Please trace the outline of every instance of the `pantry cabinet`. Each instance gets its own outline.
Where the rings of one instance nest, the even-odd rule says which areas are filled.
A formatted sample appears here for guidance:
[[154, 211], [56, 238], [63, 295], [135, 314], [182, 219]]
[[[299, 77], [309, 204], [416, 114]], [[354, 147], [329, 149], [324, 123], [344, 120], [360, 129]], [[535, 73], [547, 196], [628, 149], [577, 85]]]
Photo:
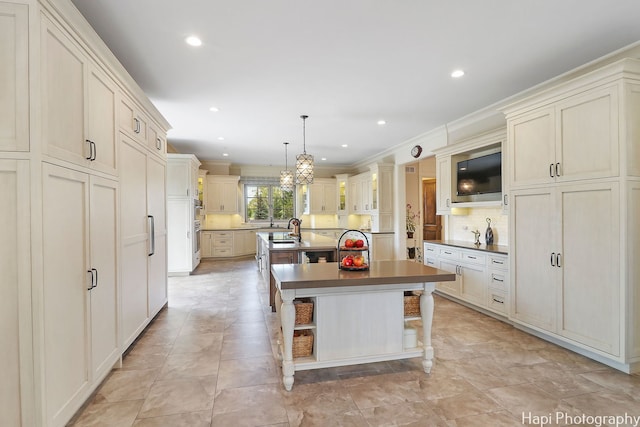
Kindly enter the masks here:
[[510, 206], [510, 227], [509, 231], [511, 300], [510, 316], [516, 323], [571, 346], [581, 352], [627, 372], [640, 369], [640, 337], [635, 326], [640, 324], [639, 301], [636, 295], [637, 275], [625, 267], [637, 249], [639, 231], [635, 224], [640, 211], [631, 191], [637, 183], [638, 150], [640, 134], [635, 123], [640, 112], [640, 60], [624, 59], [505, 107], [508, 135]]
[[55, 424], [59, 424], [70, 418], [85, 398], [89, 388], [103, 379], [120, 356], [117, 338], [117, 199], [117, 182], [108, 180], [58, 166], [43, 163], [43, 209], [46, 213], [43, 225], [43, 295], [44, 352], [45, 416]]
[[0, 387], [0, 425], [5, 426], [35, 425], [34, 389], [33, 385], [32, 302], [31, 276], [30, 271], [31, 236], [28, 212], [30, 205], [29, 160], [0, 159], [0, 192], [4, 200], [0, 205], [0, 272], [0, 326], [0, 365], [4, 370]]
[[115, 120], [116, 92], [115, 83], [86, 56], [69, 34], [62, 29], [48, 15], [42, 15], [42, 70], [43, 74], [42, 97], [43, 141], [45, 154], [78, 165], [113, 175], [117, 175], [116, 130]]
[[25, 152], [29, 150], [29, 122], [28, 118], [29, 106], [28, 13], [28, 6], [24, 4], [6, 3], [0, 3], [0, 76], [2, 76], [2, 95], [0, 97], [0, 152], [7, 151]]

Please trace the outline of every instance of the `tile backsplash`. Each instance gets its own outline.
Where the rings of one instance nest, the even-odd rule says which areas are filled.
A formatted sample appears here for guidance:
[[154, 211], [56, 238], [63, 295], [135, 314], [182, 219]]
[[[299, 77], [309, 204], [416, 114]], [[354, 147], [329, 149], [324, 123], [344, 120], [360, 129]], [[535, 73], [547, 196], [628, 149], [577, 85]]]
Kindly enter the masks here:
[[494, 236], [494, 244], [503, 245], [508, 245], [508, 216], [502, 214], [502, 210], [499, 206], [495, 208], [470, 208], [467, 215], [449, 215], [448, 239], [474, 242], [474, 234], [472, 231], [477, 230], [481, 233], [480, 238], [480, 243], [485, 244], [485, 232], [487, 228], [487, 223], [486, 218], [491, 218], [491, 226]]

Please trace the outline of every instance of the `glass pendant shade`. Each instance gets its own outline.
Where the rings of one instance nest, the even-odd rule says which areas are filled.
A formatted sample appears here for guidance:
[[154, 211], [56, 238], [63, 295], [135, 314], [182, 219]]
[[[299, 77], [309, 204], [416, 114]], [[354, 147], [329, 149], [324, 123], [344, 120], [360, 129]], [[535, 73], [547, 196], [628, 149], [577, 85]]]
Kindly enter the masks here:
[[306, 153], [306, 123], [307, 115], [300, 116], [303, 120], [303, 153], [296, 156], [296, 184], [312, 184], [314, 177], [314, 160], [313, 156]]
[[305, 153], [296, 156], [296, 184], [309, 184], [313, 183], [314, 175], [314, 161], [313, 156]]
[[282, 191], [288, 192], [292, 192], [294, 189], [294, 175], [292, 171], [287, 170], [284, 170], [280, 171], [280, 186]]
[[280, 187], [282, 191], [287, 192], [292, 192], [294, 189], [294, 176], [293, 172], [288, 170], [287, 161], [287, 150], [288, 142], [284, 142], [285, 148], [285, 170], [280, 170]]

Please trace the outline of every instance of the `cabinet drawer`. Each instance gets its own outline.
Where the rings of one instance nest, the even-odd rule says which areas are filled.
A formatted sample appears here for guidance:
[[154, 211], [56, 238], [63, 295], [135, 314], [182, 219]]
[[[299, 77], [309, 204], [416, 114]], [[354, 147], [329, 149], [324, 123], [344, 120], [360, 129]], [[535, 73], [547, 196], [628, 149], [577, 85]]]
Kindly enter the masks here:
[[221, 238], [214, 236], [213, 240], [213, 244], [215, 248], [219, 247], [221, 248], [226, 247], [233, 247], [233, 240], [230, 238]]
[[433, 256], [437, 256], [438, 254], [438, 248], [435, 246], [430, 244], [426, 244], [424, 245], [424, 249], [425, 257], [426, 257], [430, 255]]
[[473, 252], [462, 252], [462, 261], [468, 263], [481, 265], [485, 265], [486, 261], [486, 255], [480, 252], [475, 251]]
[[443, 248], [441, 247], [438, 254], [440, 258], [449, 259], [453, 259], [457, 260], [461, 259], [461, 251], [449, 248], [450, 247], [445, 247]]
[[424, 265], [435, 268], [437, 268], [437, 261], [435, 258], [429, 257], [425, 257], [424, 261]]
[[225, 238], [230, 239], [233, 237], [233, 233], [230, 231], [214, 231], [212, 233], [215, 239], [216, 238]]
[[506, 293], [494, 290], [490, 290], [488, 304], [488, 308], [494, 311], [506, 314], [507, 312], [507, 304]]
[[508, 278], [506, 273], [498, 271], [491, 271], [489, 277], [489, 287], [491, 288], [498, 289], [502, 291], [506, 292], [508, 288]]
[[216, 257], [230, 257], [233, 255], [232, 250], [232, 248], [214, 248], [213, 252], [213, 256]]
[[508, 264], [507, 257], [503, 256], [491, 255], [489, 257], [488, 267], [495, 269], [507, 270], [508, 268]]

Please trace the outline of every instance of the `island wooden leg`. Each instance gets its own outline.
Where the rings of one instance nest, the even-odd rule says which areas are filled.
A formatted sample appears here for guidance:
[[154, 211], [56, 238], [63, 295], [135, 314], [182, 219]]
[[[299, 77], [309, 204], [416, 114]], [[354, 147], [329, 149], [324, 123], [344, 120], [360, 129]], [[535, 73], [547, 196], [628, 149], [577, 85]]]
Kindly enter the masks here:
[[280, 319], [282, 328], [283, 340], [283, 358], [282, 362], [283, 380], [284, 386], [287, 391], [291, 391], [294, 381], [294, 377], [295, 367], [293, 361], [292, 350], [295, 319], [295, 308], [293, 304], [293, 293], [289, 291], [283, 290], [280, 296], [282, 300]]
[[423, 342], [424, 352], [422, 364], [425, 373], [430, 373], [433, 364], [434, 352], [431, 340], [431, 335], [434, 307], [434, 301], [432, 293], [435, 286], [433, 283], [425, 283], [424, 290], [420, 298], [420, 306], [423, 329]]

